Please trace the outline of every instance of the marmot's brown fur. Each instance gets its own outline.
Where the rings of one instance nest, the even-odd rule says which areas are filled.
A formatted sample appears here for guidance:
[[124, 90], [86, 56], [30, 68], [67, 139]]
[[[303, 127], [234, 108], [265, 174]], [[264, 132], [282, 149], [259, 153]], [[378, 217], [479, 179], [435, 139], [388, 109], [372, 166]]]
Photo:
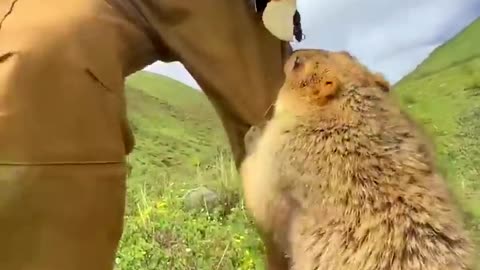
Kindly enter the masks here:
[[443, 177], [437, 170], [431, 145], [420, 129], [400, 108], [389, 94], [390, 86], [381, 75], [372, 73], [347, 52], [331, 52], [323, 50], [300, 50], [293, 53], [285, 66], [286, 80], [278, 95], [273, 117], [266, 125], [263, 133], [250, 151], [241, 167], [246, 205], [260, 230], [274, 240], [275, 244], [289, 256], [294, 270], [457, 270], [472, 269], [473, 250], [462, 220]]

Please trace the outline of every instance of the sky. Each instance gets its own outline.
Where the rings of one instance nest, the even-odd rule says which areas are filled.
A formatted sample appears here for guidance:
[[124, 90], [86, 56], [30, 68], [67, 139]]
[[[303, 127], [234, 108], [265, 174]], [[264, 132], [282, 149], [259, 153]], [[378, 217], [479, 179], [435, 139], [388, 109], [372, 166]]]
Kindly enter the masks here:
[[[431, 51], [451, 38], [474, 20], [480, 16], [480, 0], [353, 0], [297, 0], [298, 9], [302, 17], [302, 26], [306, 39], [299, 43], [292, 43], [293, 48], [321, 48], [331, 50], [347, 50], [374, 71], [381, 72], [393, 84], [411, 71], [427, 57]], [[198, 85], [195, 81], [179, 62], [168, 63], [156, 62], [144, 69], [165, 75], [199, 89]]]

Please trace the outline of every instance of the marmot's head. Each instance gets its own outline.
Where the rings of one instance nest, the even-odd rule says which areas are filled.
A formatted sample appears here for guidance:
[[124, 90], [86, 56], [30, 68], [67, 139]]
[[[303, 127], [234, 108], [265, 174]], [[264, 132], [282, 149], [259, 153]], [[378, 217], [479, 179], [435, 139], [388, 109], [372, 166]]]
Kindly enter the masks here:
[[276, 106], [279, 111], [283, 105], [302, 110], [302, 105], [308, 111], [307, 107], [312, 106], [316, 107], [325, 105], [343, 91], [355, 87], [360, 88], [371, 87], [375, 87], [386, 91], [390, 91], [390, 85], [381, 74], [371, 72], [354, 57], [347, 52], [343, 51], [330, 51], [318, 49], [307, 49], [294, 51], [284, 66], [285, 78], [285, 82], [280, 91], [278, 100]]

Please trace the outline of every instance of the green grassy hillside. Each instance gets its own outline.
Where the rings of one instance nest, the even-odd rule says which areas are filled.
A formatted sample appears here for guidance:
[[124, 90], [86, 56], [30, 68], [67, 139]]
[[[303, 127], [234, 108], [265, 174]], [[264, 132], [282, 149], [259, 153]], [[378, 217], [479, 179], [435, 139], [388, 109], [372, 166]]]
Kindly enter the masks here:
[[[223, 131], [211, 105], [202, 93], [171, 79], [145, 72], [137, 72], [127, 80], [127, 91], [129, 115], [137, 140], [135, 149], [129, 160], [132, 170], [129, 177], [128, 200], [125, 230], [117, 260], [117, 268], [123, 270], [184, 269], [262, 269], [262, 246], [242, 206], [238, 177], [234, 168]], [[433, 52], [431, 56], [395, 86], [395, 91], [408, 111], [424, 124], [435, 140], [442, 169], [447, 174], [449, 183], [464, 207], [471, 232], [480, 232], [480, 57], [480, 21], [476, 21], [453, 39]], [[184, 211], [183, 198], [191, 189], [204, 185], [218, 193], [221, 207], [195, 212]]]
[[442, 170], [446, 173], [450, 184], [459, 199], [463, 204], [472, 227], [476, 227], [477, 235], [480, 230], [480, 92], [480, 41], [480, 18], [451, 40], [438, 48], [408, 76], [395, 86], [395, 92], [403, 102], [407, 110], [426, 127], [435, 140]]
[[[117, 259], [117, 268], [124, 270], [165, 269], [253, 269], [262, 247], [253, 228], [247, 219], [241, 205], [239, 193], [240, 188], [238, 179], [223, 130], [213, 108], [202, 93], [174, 80], [147, 72], [139, 72], [128, 78], [126, 93], [128, 101], [129, 119], [136, 136], [136, 147], [128, 159], [131, 169], [128, 184], [127, 212], [125, 220], [125, 230]], [[183, 198], [189, 191], [201, 185], [217, 192], [221, 203], [220, 207], [197, 213], [184, 210]]]
[[133, 161], [140, 155], [151, 158], [148, 165], [155, 166], [167, 171], [186, 172], [194, 168], [195, 164], [200, 163], [211, 162], [216, 153], [215, 150], [225, 147], [223, 132], [220, 128], [220, 123], [216, 116], [212, 107], [202, 92], [194, 90], [179, 82], [147, 72], [140, 72], [130, 77], [127, 83], [127, 88], [126, 92], [128, 103], [129, 116], [132, 127], [137, 139]]

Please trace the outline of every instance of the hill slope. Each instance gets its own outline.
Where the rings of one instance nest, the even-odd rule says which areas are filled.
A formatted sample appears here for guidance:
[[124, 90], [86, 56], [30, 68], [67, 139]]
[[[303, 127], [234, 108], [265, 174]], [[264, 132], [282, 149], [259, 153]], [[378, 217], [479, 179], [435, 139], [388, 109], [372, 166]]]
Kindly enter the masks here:
[[[129, 117], [135, 132], [137, 141], [135, 149], [129, 160], [133, 168], [129, 179], [127, 215], [124, 235], [117, 260], [117, 268], [122, 270], [165, 269], [261, 269], [261, 245], [256, 234], [246, 216], [240, 199], [238, 181], [221, 125], [208, 101], [203, 94], [171, 79], [145, 72], [138, 72], [127, 80], [127, 90]], [[441, 167], [447, 174], [450, 186], [465, 207], [472, 232], [480, 231], [480, 46], [480, 20], [477, 20], [451, 40], [437, 49], [418, 67], [395, 86], [395, 91], [408, 111], [417, 119], [422, 122], [434, 137], [440, 156]], [[183, 196], [188, 190], [201, 185], [206, 186], [216, 191], [225, 205], [226, 212], [195, 214], [183, 210]]]
[[137, 140], [135, 153], [150, 154], [154, 160], [150, 165], [160, 166], [164, 170], [171, 170], [181, 168], [182, 170], [188, 169], [197, 163], [204, 163], [212, 160], [216, 148], [225, 148], [224, 138], [220, 123], [213, 109], [203, 93], [196, 91], [177, 81], [148, 72], [139, 72], [128, 78], [126, 92], [128, 103], [129, 118]]
[[[127, 201], [127, 208], [124, 233], [117, 259], [117, 269], [127, 270], [164, 269], [180, 270], [189, 269], [228, 269], [252, 269], [262, 248], [253, 227], [247, 219], [239, 200], [239, 182], [224, 132], [213, 108], [203, 93], [190, 88], [179, 82], [162, 76], [142, 71], [130, 76], [127, 81], [126, 92], [128, 103], [129, 120], [136, 137], [136, 146], [128, 160], [131, 167], [131, 172], [128, 180]], [[200, 186], [204, 186], [216, 192], [221, 205], [220, 212], [194, 213], [185, 210], [183, 197], [193, 189]]]
[[480, 20], [479, 18], [460, 33], [431, 53], [431, 55], [412, 72], [395, 86], [395, 93], [399, 96], [407, 110], [418, 120], [423, 123], [435, 140], [441, 168], [447, 175], [449, 183], [459, 200], [463, 204], [469, 225], [480, 245], [480, 45]]
[[448, 174], [450, 183], [470, 206], [467, 210], [480, 220], [480, 45], [480, 18], [451, 40], [438, 48], [408, 76], [402, 80], [395, 86], [396, 92], [412, 115], [424, 124], [434, 137], [441, 157], [441, 163]]

